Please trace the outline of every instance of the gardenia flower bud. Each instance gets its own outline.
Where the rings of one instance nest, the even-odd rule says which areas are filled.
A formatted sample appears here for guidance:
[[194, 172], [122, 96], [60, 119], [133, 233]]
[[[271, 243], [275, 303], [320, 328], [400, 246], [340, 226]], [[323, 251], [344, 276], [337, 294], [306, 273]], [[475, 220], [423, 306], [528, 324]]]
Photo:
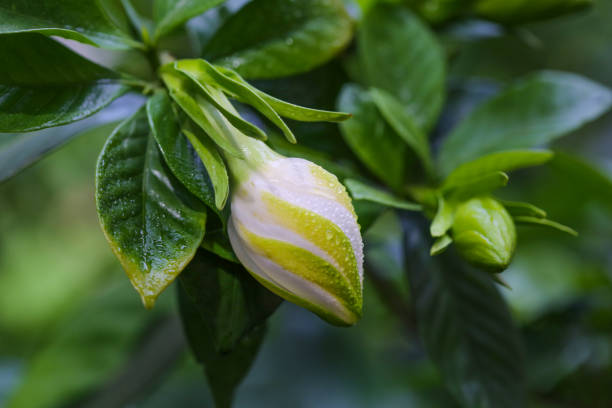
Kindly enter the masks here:
[[352, 325], [360, 318], [362, 309], [363, 257], [363, 246], [358, 223], [351, 201], [345, 189], [335, 176], [309, 161], [298, 158], [288, 158], [278, 155], [261, 142], [251, 139], [246, 160], [234, 158], [228, 160], [234, 180], [228, 231], [231, 244], [239, 260], [258, 281], [274, 293], [310, 310], [332, 324], [341, 325]]
[[456, 210], [452, 228], [453, 240], [461, 256], [474, 265], [493, 272], [500, 272], [507, 268], [515, 251], [516, 243], [516, 234], [514, 222], [504, 206], [491, 197], [478, 197], [459, 204]]

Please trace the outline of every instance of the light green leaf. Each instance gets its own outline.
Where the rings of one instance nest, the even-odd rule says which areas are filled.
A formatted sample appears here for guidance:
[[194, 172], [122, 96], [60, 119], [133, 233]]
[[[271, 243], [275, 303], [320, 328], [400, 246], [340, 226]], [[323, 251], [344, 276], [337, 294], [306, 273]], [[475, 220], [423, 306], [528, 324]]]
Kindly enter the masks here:
[[229, 123], [217, 109], [203, 98], [197, 98], [199, 90], [191, 80], [182, 74], [171, 68], [169, 69], [164, 69], [162, 73], [162, 78], [169, 90], [172, 98], [181, 108], [197, 125], [203, 129], [206, 133], [218, 146], [234, 156], [242, 157], [243, 155], [239, 147], [234, 140], [234, 132], [238, 131]]
[[431, 258], [424, 250], [427, 244], [424, 242], [408, 254], [408, 278], [419, 324], [419, 333], [427, 352], [439, 370], [448, 389], [463, 407], [525, 408], [525, 376], [523, 354], [520, 338], [507, 306], [494, 285], [489, 273], [468, 267], [450, 251]]
[[369, 90], [377, 107], [384, 118], [395, 131], [414, 151], [420, 159], [425, 169], [430, 173], [434, 170], [428, 142], [426, 135], [420, 129], [415, 122], [415, 120], [411, 115], [393, 95], [381, 89], [374, 88]]
[[358, 33], [358, 56], [367, 84], [384, 90], [390, 93], [400, 101], [415, 120], [417, 126], [426, 131], [434, 125], [444, 101], [445, 77], [445, 58], [444, 53], [435, 36], [407, 7], [397, 5], [379, 4], [365, 16]]
[[201, 59], [195, 60], [182, 60], [175, 63], [175, 68], [189, 76], [200, 84], [213, 83], [220, 87], [225, 91], [243, 102], [251, 105], [277, 126], [279, 127], [287, 139], [292, 143], [296, 143], [295, 137], [289, 128], [269, 104], [257, 93], [256, 89], [252, 87], [237, 74], [219, 67], [223, 71], [233, 73], [228, 76], [206, 61]]
[[397, 136], [381, 116], [369, 92], [354, 84], [348, 84], [343, 87], [339, 97], [338, 105], [340, 110], [351, 112], [355, 115], [351, 120], [341, 123], [340, 128], [344, 139], [351, 149], [364, 164], [371, 171], [382, 181], [393, 189], [400, 189], [404, 181], [406, 164], [405, 159], [407, 148], [406, 144]]
[[352, 35], [352, 23], [341, 0], [302, 0], [298, 2], [289, 2], [285, 0], [255, 0], [250, 2], [225, 22], [208, 43], [204, 51], [204, 57], [214, 63], [234, 69], [246, 78], [271, 78], [291, 75], [308, 71], [328, 61], [347, 45]]
[[475, 178], [483, 174], [495, 172], [499, 171], [506, 172], [527, 167], [535, 166], [543, 164], [550, 160], [554, 155], [552, 151], [546, 150], [510, 150], [500, 152], [492, 153], [463, 164], [452, 171], [444, 181], [443, 188], [450, 188], [462, 184], [467, 180]]
[[447, 174], [460, 165], [486, 154], [511, 149], [526, 149], [543, 145], [569, 133], [606, 112], [612, 104], [612, 94], [609, 89], [587, 79], [574, 74], [551, 71], [545, 71], [530, 75], [506, 89], [497, 96], [481, 105], [456, 127], [442, 144], [438, 162], [443, 173]]
[[497, 189], [507, 185], [509, 178], [506, 173], [498, 171], [482, 175], [469, 180], [465, 180], [446, 190], [443, 190], [448, 196], [456, 200], [464, 200], [476, 196], [490, 193]]
[[223, 208], [229, 192], [227, 170], [214, 144], [206, 135], [197, 136], [191, 131], [181, 132], [179, 120], [173, 109], [171, 101], [166, 92], [158, 92], [147, 101], [147, 109], [149, 124], [166, 162], [173, 173], [190, 192], [219, 214], [218, 208]]
[[399, 209], [414, 211], [419, 211], [423, 208], [419, 204], [408, 201], [397, 197], [392, 194], [380, 189], [369, 186], [355, 179], [346, 179], [344, 183], [350, 192], [354, 200], [363, 200], [372, 202]]
[[559, 231], [567, 233], [574, 236], [578, 236], [578, 232], [569, 227], [554, 221], [544, 218], [535, 217], [529, 216], [513, 216], [514, 222], [518, 224], [531, 225], [535, 225], [553, 228]]
[[[176, 70], [184, 74], [197, 84], [201, 93], [209, 103], [222, 113], [229, 123], [233, 125], [238, 130], [244, 134], [262, 140], [267, 140], [266, 134], [256, 126], [244, 120], [237, 112], [229, 102], [223, 103], [227, 100], [219, 90], [211, 86], [210, 76], [201, 69], [206, 65], [200, 63], [201, 60], [183, 60], [188, 62], [186, 63], [177, 62], [174, 66]], [[196, 67], [191, 63], [195, 61]]]
[[109, 7], [100, 7], [98, 1], [88, 0], [59, 0], [55, 1], [41, 0], [0, 0], [0, 34], [36, 32], [49, 36], [57, 36], [97, 46], [114, 49], [126, 49], [136, 47], [143, 47], [140, 43], [132, 39], [117, 27], [116, 22], [109, 19]]
[[[301, 122], [340, 122], [348, 119], [353, 116], [349, 113], [339, 112], [315, 109], [305, 107], [293, 104], [276, 98], [263, 92], [252, 86], [236, 72], [230, 69], [220, 66], [216, 68], [227, 77], [239, 83], [244, 87], [253, 92], [271, 107], [278, 115]], [[259, 110], [257, 106], [250, 101], [253, 97], [247, 95], [247, 90], [244, 90], [242, 95], [237, 88], [235, 92], [226, 86], [227, 90], [234, 93], [237, 98], [252, 105]], [[271, 120], [262, 110], [259, 111]]]
[[224, 2], [226, 0], [155, 0], [154, 5], [154, 18], [156, 25], [154, 37], [155, 43], [159, 39], [184, 23], [188, 20]]
[[193, 257], [203, 238], [206, 218], [205, 207], [180, 184], [165, 166], [160, 152], [150, 130], [145, 110], [143, 107], [132, 117], [120, 124], [105, 144], [99, 159], [96, 174], [96, 203], [101, 226], [115, 254], [121, 262], [135, 288], [139, 292], [146, 307], [151, 308], [159, 294], [170, 284]]
[[430, 233], [432, 237], [443, 237], [452, 226], [454, 218], [454, 214], [455, 208], [454, 204], [445, 200], [442, 196], [438, 196], [438, 204], [437, 208], [436, 213], [431, 223], [430, 228]]
[[526, 216], [531, 216], [539, 218], [545, 218], [547, 215], [546, 211], [543, 210], [530, 203], [499, 200], [512, 216], [517, 216], [521, 215]]
[[4, 35], [0, 37], [0, 55], [4, 56], [0, 68], [0, 132], [26, 132], [70, 123], [92, 115], [126, 92], [128, 88], [113, 81], [117, 74], [89, 61], [49, 38], [36, 34], [20, 34]]
[[433, 256], [438, 255], [444, 252], [453, 241], [451, 237], [449, 235], [445, 234], [444, 235], [436, 239], [430, 250], [430, 255]]

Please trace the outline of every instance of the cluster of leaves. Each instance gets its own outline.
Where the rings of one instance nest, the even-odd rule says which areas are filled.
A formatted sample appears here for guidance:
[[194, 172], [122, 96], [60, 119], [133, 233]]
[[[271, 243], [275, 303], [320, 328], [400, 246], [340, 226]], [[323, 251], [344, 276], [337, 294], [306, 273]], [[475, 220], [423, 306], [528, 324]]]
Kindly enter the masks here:
[[[137, 92], [149, 96], [144, 106], [114, 129], [103, 150], [97, 168], [97, 203], [103, 230], [147, 306], [180, 274], [179, 303], [185, 331], [198, 360], [204, 365], [218, 406], [230, 406], [233, 391], [250, 367], [265, 333], [265, 321], [281, 301], [252, 280], [234, 256], [224, 231], [230, 182], [220, 151], [240, 155], [228, 134], [235, 128], [248, 135], [266, 140], [282, 154], [308, 158], [340, 176], [354, 198], [363, 230], [386, 209], [398, 210], [406, 233], [405, 243], [416, 261], [407, 270], [422, 340], [454, 396], [464, 406], [524, 407], [525, 387], [521, 342], [506, 305], [488, 274], [457, 261], [453, 250], [432, 259], [452, 242], [453, 205], [470, 197], [489, 195], [509, 181], [506, 172], [549, 162], [555, 153], [541, 148], [605, 113], [612, 105], [612, 93], [604, 87], [578, 75], [562, 72], [536, 72], [515, 82], [475, 109], [447, 134], [436, 126], [447, 95], [446, 54], [438, 38], [419, 16], [436, 23], [472, 14], [507, 24], [568, 12], [586, 1], [552, 1], [541, 7], [529, 7], [520, 2], [471, 1], [368, 5], [357, 30], [355, 52], [343, 57], [348, 79], [337, 62], [293, 80], [305, 83], [339, 77], [328, 90], [340, 110], [354, 115], [340, 125], [343, 141], [323, 140], [292, 120], [309, 122], [345, 120], [345, 115], [302, 107], [274, 98], [286, 82], [264, 80], [307, 72], [329, 61], [351, 42], [354, 23], [339, 0], [253, 0], [233, 13], [206, 14], [219, 28], [213, 33], [200, 33], [196, 24], [185, 27], [183, 23], [224, 2], [155, 0], [152, 11], [128, 1], [0, 1], [0, 55], [7, 56], [0, 72], [0, 132], [0, 180], [6, 180], [76, 134], [31, 132], [75, 122], [96, 113], [127, 92]], [[150, 62], [154, 78], [108, 69], [85, 58], [50, 35], [114, 50], [143, 54]], [[516, 222], [568, 228], [547, 219], [544, 211], [528, 203], [503, 201]], [[171, 61], [163, 51], [167, 48], [180, 58], [183, 51], [172, 49], [172, 38], [192, 35], [205, 45], [183, 56], [205, 58]], [[282, 95], [294, 102], [331, 109], [329, 97]], [[338, 133], [332, 124], [307, 124], [311, 129], [321, 125], [325, 140]], [[427, 229], [407, 212], [420, 211], [431, 221]], [[254, 107], [258, 114], [230, 104], [227, 97]], [[300, 138], [300, 145], [293, 145], [295, 132]]]

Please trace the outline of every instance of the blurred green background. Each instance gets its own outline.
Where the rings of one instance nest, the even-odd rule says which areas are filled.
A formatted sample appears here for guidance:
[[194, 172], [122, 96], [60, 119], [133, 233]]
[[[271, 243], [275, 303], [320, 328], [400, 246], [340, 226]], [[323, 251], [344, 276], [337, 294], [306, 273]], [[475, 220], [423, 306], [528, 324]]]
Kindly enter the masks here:
[[[95, 160], [113, 124], [142, 103], [137, 97], [122, 98], [106, 111], [79, 125], [110, 123], [89, 131], [0, 187], [0, 406], [19, 407], [201, 407], [213, 404], [200, 368], [187, 351], [175, 311], [173, 287], [169, 289], [153, 312], [145, 311], [105, 241], [98, 225], [93, 196]], [[562, 156], [547, 167], [516, 173], [506, 195], [546, 208], [551, 217], [580, 231], [579, 239], [522, 227], [516, 259], [503, 277], [513, 289], [504, 291], [524, 336], [532, 407], [612, 407], [612, 183], [591, 184], [564, 171], [568, 167]], [[401, 234], [396, 217], [388, 212], [369, 232], [368, 258], [373, 265], [385, 265], [385, 282], [391, 282], [399, 300], [389, 312], [389, 298], [379, 296], [372, 281], [366, 281], [364, 319], [352, 329], [334, 329], [306, 311], [285, 302], [273, 317], [263, 348], [237, 395], [236, 407], [455, 407], [415, 335], [413, 324], [402, 318], [402, 306], [410, 303], [402, 266], [407, 260], [397, 242]], [[557, 69], [579, 73], [612, 88], [612, 1], [600, 1], [588, 11], [525, 26], [507, 32], [489, 23], [475, 21], [455, 23], [440, 33], [450, 54], [449, 97], [439, 130], [441, 134], [475, 105], [511, 80], [535, 69]], [[612, 113], [555, 145], [612, 175]]]

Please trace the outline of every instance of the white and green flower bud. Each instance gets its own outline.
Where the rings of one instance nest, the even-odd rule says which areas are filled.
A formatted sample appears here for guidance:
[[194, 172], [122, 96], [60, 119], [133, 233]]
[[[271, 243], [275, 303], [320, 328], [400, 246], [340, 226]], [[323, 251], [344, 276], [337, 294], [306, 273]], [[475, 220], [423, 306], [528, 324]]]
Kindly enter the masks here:
[[492, 272], [500, 272], [507, 268], [513, 256], [516, 245], [516, 234], [514, 222], [506, 209], [497, 201], [490, 197], [477, 197], [460, 204], [456, 209], [452, 228], [453, 240], [461, 256], [472, 264]]
[[341, 325], [352, 325], [360, 318], [362, 309], [363, 263], [363, 244], [357, 219], [348, 194], [337, 178], [320, 167], [304, 159], [283, 157], [272, 151], [262, 142], [251, 139], [245, 148], [246, 160], [227, 158], [234, 178], [231, 202], [231, 216], [227, 227], [231, 244], [239, 260], [259, 282], [276, 294], [310, 310], [332, 324]]

